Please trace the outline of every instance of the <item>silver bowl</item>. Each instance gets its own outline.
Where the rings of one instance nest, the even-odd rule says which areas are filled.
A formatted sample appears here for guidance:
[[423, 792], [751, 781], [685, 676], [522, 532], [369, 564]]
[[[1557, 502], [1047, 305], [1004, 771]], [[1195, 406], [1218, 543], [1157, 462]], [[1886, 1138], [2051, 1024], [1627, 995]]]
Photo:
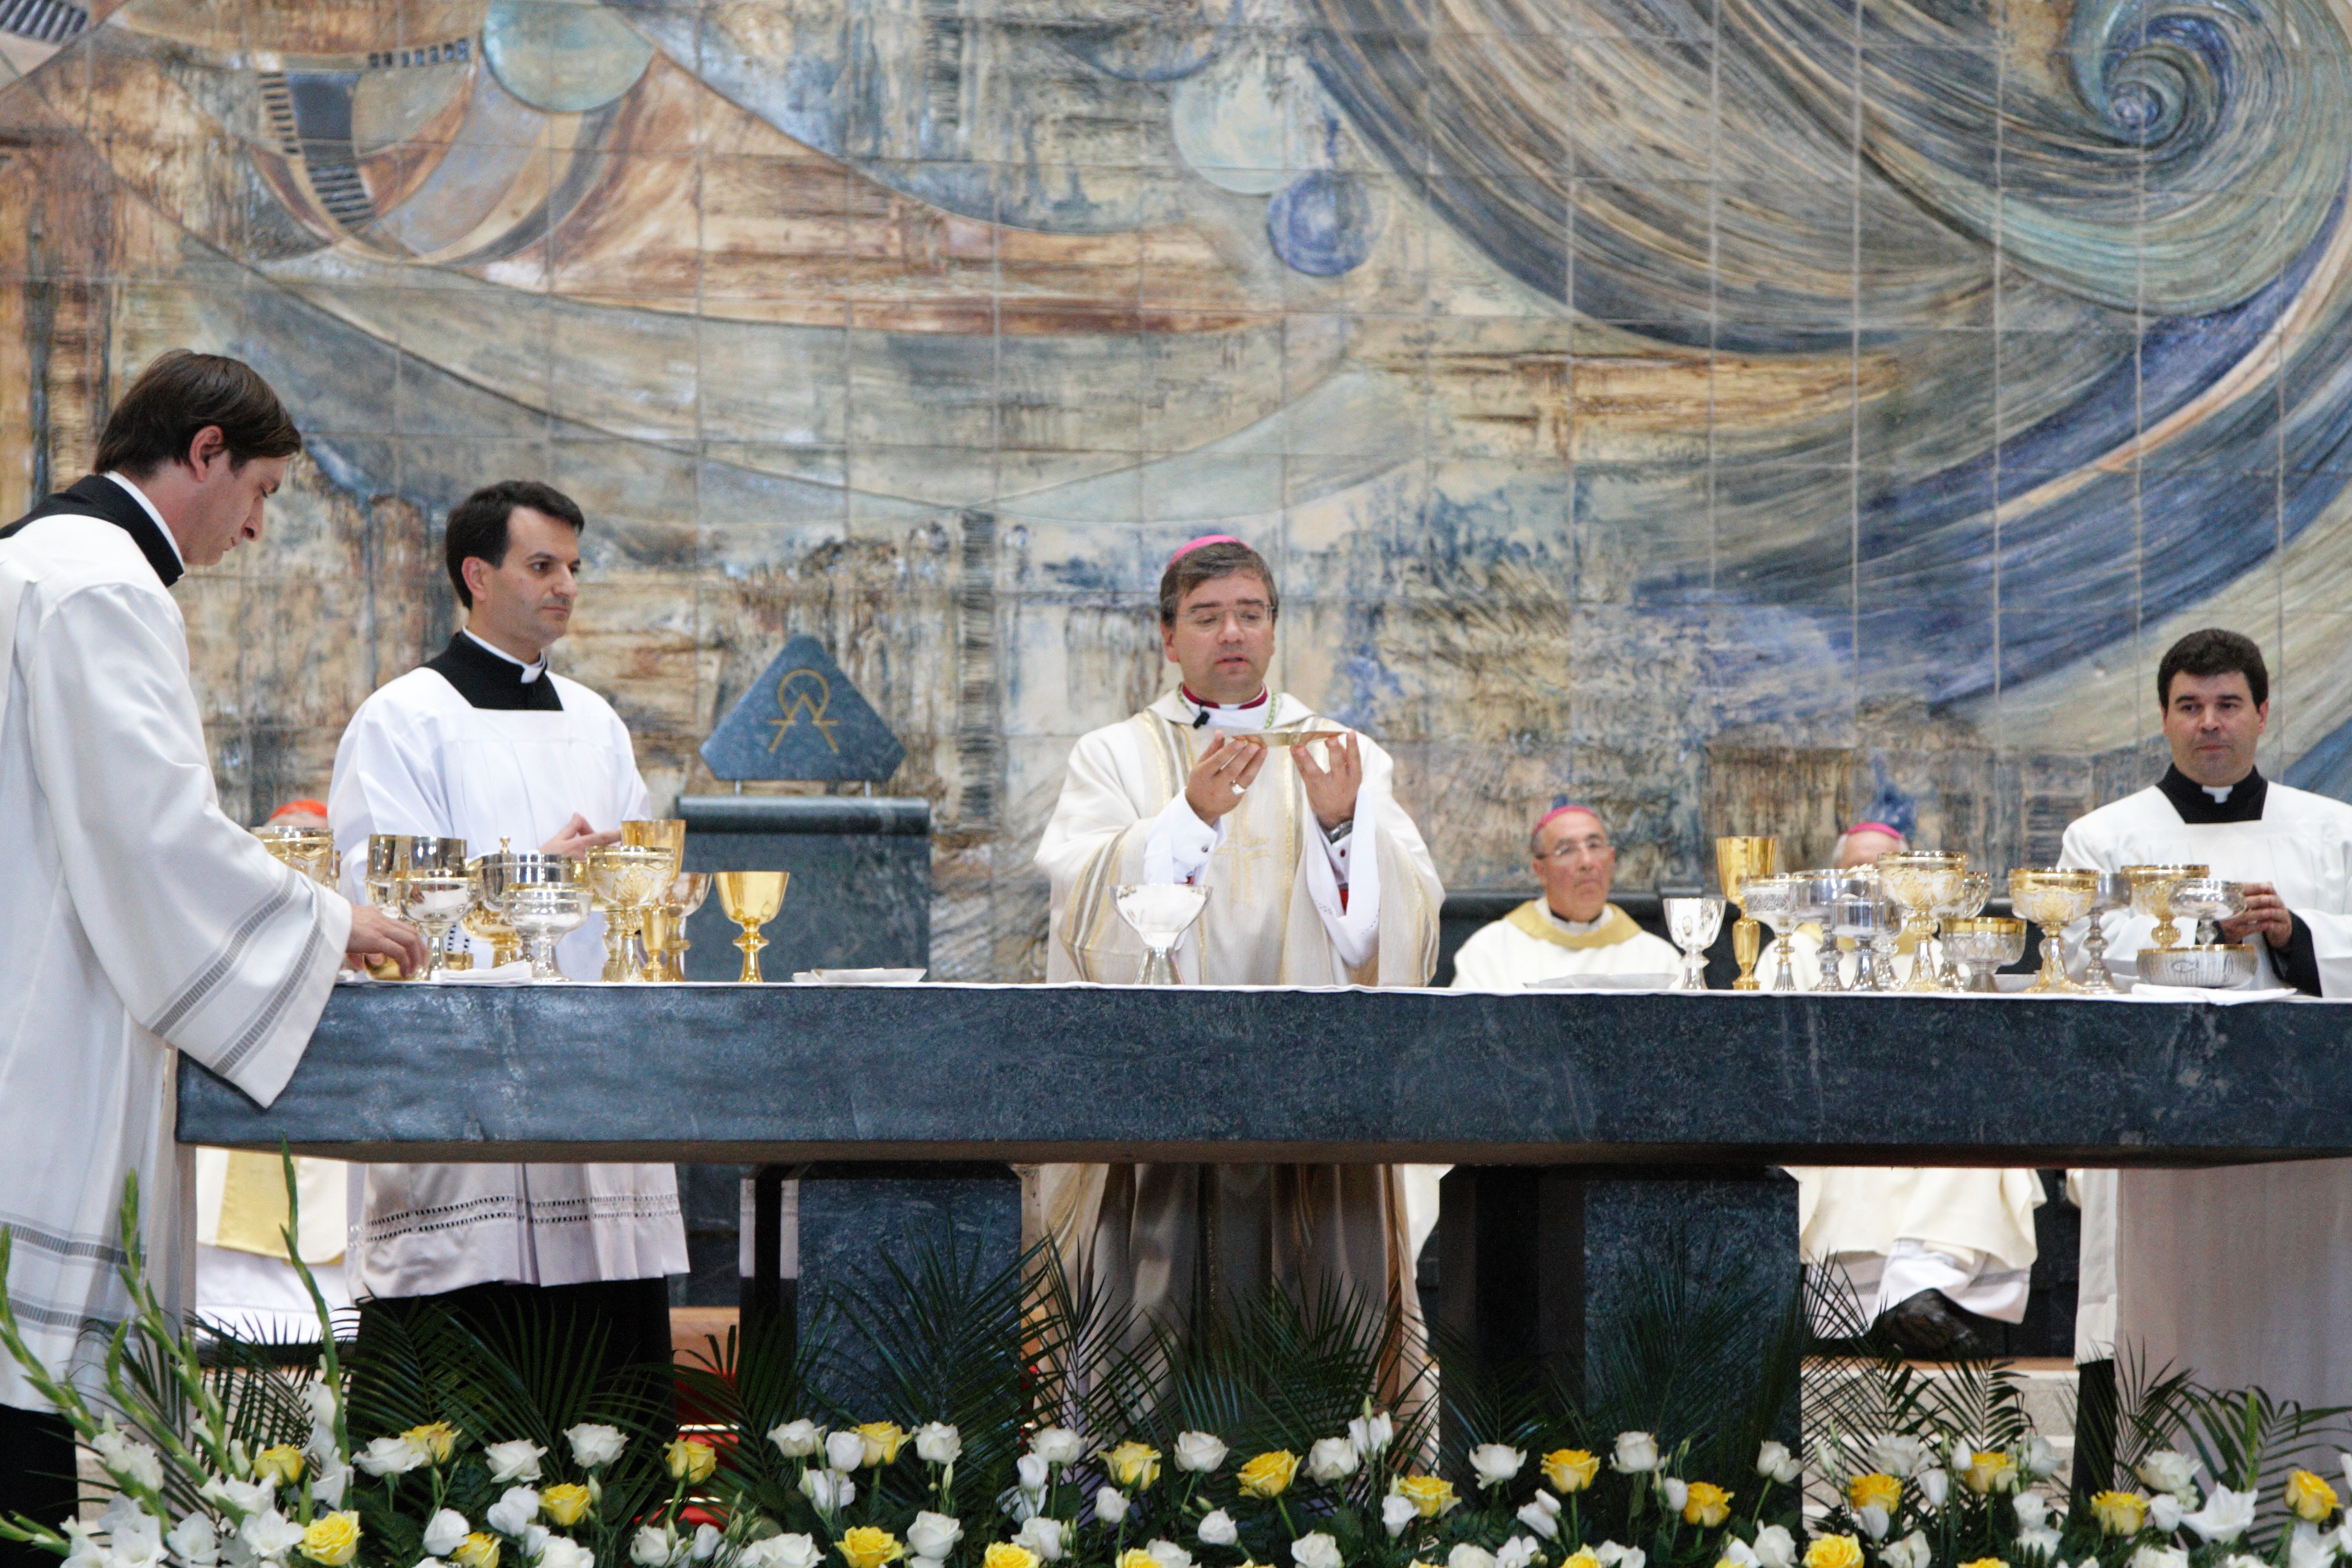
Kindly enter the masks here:
[[2246, 944], [2215, 944], [2210, 945], [2141, 949], [2136, 959], [2138, 980], [2155, 985], [2214, 989], [2243, 987], [2256, 973], [2254, 949]]

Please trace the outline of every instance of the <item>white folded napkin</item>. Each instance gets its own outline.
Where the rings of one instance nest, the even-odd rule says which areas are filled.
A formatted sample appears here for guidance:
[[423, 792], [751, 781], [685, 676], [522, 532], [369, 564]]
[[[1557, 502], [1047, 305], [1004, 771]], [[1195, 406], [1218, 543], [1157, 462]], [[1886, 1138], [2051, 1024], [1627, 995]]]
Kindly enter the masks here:
[[532, 977], [531, 964], [527, 961], [518, 961], [507, 964], [485, 969], [456, 971], [443, 970], [435, 974], [435, 983], [453, 984], [511, 984], [528, 983]]

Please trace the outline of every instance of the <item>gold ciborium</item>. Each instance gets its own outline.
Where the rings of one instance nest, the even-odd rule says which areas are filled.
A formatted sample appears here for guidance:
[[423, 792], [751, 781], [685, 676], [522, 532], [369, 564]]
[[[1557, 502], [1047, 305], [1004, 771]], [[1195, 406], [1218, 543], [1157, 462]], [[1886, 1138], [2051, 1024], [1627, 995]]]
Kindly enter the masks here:
[[786, 892], [791, 873], [783, 871], [730, 871], [716, 873], [711, 879], [727, 917], [741, 928], [735, 944], [744, 956], [739, 983], [760, 983], [762, 979], [758, 955], [768, 944], [760, 929], [778, 915]]
[[2042, 969], [2029, 994], [2081, 994], [2086, 990], [2066, 974], [2063, 933], [2066, 925], [2089, 914], [2097, 897], [2098, 873], [2090, 870], [2018, 868], [2010, 874], [2010, 889], [2014, 914], [2042, 927]]
[[[640, 936], [646, 913], [657, 904], [677, 873], [677, 853], [670, 848], [623, 844], [592, 848], [587, 855], [588, 879], [595, 893], [608, 911], [608, 921], [620, 926], [617, 966], [608, 960], [604, 979], [625, 983], [641, 983], [646, 979]], [[608, 942], [608, 954], [616, 950]]]
[[1719, 837], [1716, 841], [1717, 868], [1724, 897], [1741, 909], [1741, 917], [1735, 924], [1733, 932], [1734, 951], [1739, 972], [1731, 988], [1738, 991], [1755, 991], [1760, 988], [1754, 973], [1761, 945], [1761, 931], [1758, 921], [1748, 917], [1742, 892], [1743, 884], [1749, 878], [1774, 874], [1778, 870], [1779, 847], [1777, 837]]
[[1897, 989], [1906, 993], [1931, 993], [1940, 989], [1929, 943], [1937, 929], [1936, 909], [1957, 901], [1963, 889], [1967, 868], [1967, 855], [1958, 852], [1898, 850], [1881, 855], [1876, 862], [1884, 892], [1903, 911], [1905, 921], [1903, 936], [1910, 942], [1913, 956], [1910, 973]]
[[335, 852], [332, 835], [328, 829], [285, 826], [266, 826], [251, 831], [273, 857], [325, 887], [334, 888], [340, 877], [340, 860]]
[[2131, 883], [2131, 906], [2134, 912], [2157, 921], [2150, 941], [2155, 948], [2168, 949], [2179, 945], [2179, 934], [2169, 902], [2173, 887], [2183, 880], [2205, 879], [2210, 874], [2207, 865], [2179, 864], [2126, 866], [2122, 873]]

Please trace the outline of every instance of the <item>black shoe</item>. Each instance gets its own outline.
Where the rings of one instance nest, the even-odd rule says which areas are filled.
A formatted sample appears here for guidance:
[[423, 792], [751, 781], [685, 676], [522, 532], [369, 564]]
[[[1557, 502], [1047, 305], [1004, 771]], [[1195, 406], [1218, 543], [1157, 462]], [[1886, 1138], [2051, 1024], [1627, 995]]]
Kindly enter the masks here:
[[1990, 1321], [1958, 1306], [1938, 1289], [1925, 1289], [1884, 1310], [1873, 1328], [1885, 1333], [1906, 1357], [1933, 1360], [1984, 1358], [1996, 1353], [1997, 1338], [1978, 1326], [1990, 1327]]

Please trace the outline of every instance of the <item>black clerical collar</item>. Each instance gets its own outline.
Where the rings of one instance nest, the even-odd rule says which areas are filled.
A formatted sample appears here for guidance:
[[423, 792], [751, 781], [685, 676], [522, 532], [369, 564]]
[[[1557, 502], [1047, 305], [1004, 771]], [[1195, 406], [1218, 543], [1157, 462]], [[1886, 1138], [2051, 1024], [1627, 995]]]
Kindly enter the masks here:
[[2232, 787], [2225, 799], [2218, 800], [2173, 765], [2156, 784], [2172, 805], [2185, 825], [2199, 826], [2258, 821], [2263, 817], [2268, 784], [2256, 768]]
[[177, 549], [142, 503], [121, 483], [106, 475], [91, 475], [45, 499], [24, 516], [0, 530], [0, 539], [9, 538], [34, 521], [58, 514], [100, 518], [128, 532], [167, 590], [185, 574]]
[[552, 678], [542, 669], [536, 679], [525, 680], [526, 667], [492, 651], [462, 631], [455, 635], [445, 650], [424, 666], [441, 675], [471, 706], [480, 710], [560, 711], [563, 709]]

